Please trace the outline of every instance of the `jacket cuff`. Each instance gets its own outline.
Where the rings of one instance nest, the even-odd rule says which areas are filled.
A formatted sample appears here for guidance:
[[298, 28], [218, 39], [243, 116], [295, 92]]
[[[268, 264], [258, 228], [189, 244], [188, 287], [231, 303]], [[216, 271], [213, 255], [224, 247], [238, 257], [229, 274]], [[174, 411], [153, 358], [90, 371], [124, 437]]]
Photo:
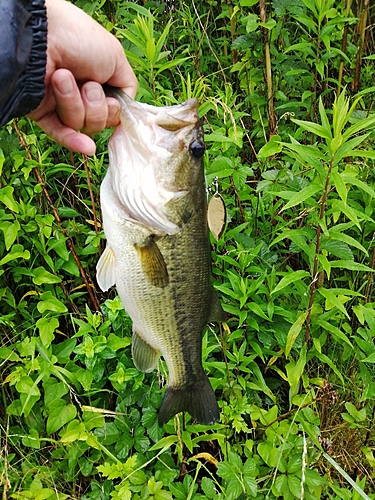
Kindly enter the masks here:
[[23, 25], [18, 26], [18, 32], [16, 36], [16, 54], [10, 54], [10, 58], [14, 58], [14, 61], [9, 61], [12, 66], [8, 71], [7, 81], [3, 82], [7, 88], [4, 89], [4, 94], [11, 93], [3, 103], [0, 102], [0, 127], [13, 118], [22, 116], [36, 109], [44, 97], [45, 91], [45, 79], [47, 55], [47, 17], [45, 4], [45, 0], [32, 0], [29, 2], [22, 2], [24, 7], [17, 6], [17, 10], [21, 7], [24, 21]]

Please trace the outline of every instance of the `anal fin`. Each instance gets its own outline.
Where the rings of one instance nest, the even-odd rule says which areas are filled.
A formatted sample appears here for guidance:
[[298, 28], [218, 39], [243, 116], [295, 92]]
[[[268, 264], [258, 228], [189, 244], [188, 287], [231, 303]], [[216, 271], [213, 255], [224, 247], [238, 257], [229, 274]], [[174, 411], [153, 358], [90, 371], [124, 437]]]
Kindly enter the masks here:
[[162, 288], [168, 285], [169, 280], [167, 268], [166, 264], [158, 246], [153, 237], [151, 236], [147, 238], [143, 244], [136, 244], [135, 247], [140, 257], [142, 269], [144, 272], [151, 285]]
[[156, 350], [143, 340], [139, 334], [133, 329], [132, 342], [132, 353], [133, 361], [137, 369], [142, 372], [150, 372], [155, 368], [159, 358], [159, 351]]
[[98, 284], [102, 291], [107, 291], [111, 286], [115, 285], [116, 279], [116, 262], [115, 257], [113, 251], [110, 246], [107, 245], [97, 264], [96, 269], [96, 276]]

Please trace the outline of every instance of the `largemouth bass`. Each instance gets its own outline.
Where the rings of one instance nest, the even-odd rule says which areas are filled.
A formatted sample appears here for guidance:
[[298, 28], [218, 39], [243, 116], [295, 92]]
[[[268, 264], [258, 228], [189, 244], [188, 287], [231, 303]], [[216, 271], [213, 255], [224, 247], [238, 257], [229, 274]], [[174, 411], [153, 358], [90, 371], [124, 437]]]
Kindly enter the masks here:
[[193, 98], [180, 105], [157, 107], [133, 101], [124, 92], [116, 91], [121, 105], [121, 122], [109, 142], [109, 167], [101, 186], [101, 206], [107, 246], [97, 265], [97, 281], [103, 292], [115, 284], [123, 305], [133, 322], [132, 353], [134, 364], [140, 371], [149, 372], [155, 368], [160, 354], [164, 357], [169, 371], [169, 379], [158, 415], [160, 427], [177, 413], [187, 411], [198, 423], [209, 424], [219, 420], [219, 411], [215, 395], [202, 366], [202, 334], [208, 322], [224, 320], [224, 314], [211, 283], [211, 264], [206, 216], [207, 208], [203, 163], [204, 145], [202, 128], [198, 118], [198, 102]]

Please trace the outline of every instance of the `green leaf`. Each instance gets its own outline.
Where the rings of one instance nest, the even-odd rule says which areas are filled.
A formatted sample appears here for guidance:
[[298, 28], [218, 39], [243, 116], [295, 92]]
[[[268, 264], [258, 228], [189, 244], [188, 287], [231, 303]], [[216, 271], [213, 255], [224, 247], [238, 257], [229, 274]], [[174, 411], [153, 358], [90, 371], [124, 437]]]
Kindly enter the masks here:
[[[249, 14], [246, 18], [246, 33], [252, 33], [257, 30], [257, 29], [259, 25], [259, 16], [256, 14]], [[248, 42], [248, 38], [244, 36], [236, 38], [236, 42], [237, 42], [243, 39], [244, 41]], [[231, 48], [234, 48], [233, 44]]]
[[368, 266], [363, 264], [358, 263], [350, 260], [338, 260], [336, 261], [330, 261], [331, 268], [335, 268], [346, 269], [354, 271], [369, 272], [373, 272], [374, 270]]
[[336, 470], [352, 487], [360, 496], [362, 499], [366, 500], [370, 500], [370, 498], [355, 482], [342, 468], [333, 458], [329, 456], [326, 452], [322, 451], [323, 456]]
[[168, 436], [161, 439], [150, 448], [149, 451], [154, 451], [163, 448], [164, 451], [171, 447], [174, 444], [178, 442], [178, 437], [175, 435], [170, 435], [172, 436]]
[[68, 310], [64, 303], [55, 297], [50, 291], [44, 293], [40, 296], [40, 300], [37, 305], [37, 308], [40, 313], [49, 312], [64, 313]]
[[17, 245], [13, 245], [11, 251], [0, 260], [0, 266], [2, 266], [7, 263], [13, 260], [18, 259], [26, 259], [26, 260], [30, 259], [30, 253], [28, 250], [24, 250], [23, 246], [19, 244], [15, 244]]
[[281, 210], [280, 212], [300, 204], [306, 200], [311, 197], [322, 189], [320, 185], [314, 184], [310, 184], [304, 188], [299, 192], [295, 193], [295, 194], [286, 204]]
[[341, 135], [344, 126], [349, 118], [350, 117], [348, 113], [349, 107], [349, 99], [345, 97], [345, 93], [343, 90], [335, 100], [333, 106], [333, 127], [334, 137]]
[[375, 116], [373, 113], [372, 115], [356, 122], [356, 123], [348, 128], [343, 134], [343, 140], [347, 142], [347, 139], [353, 135], [358, 133], [360, 131], [366, 131], [374, 127], [375, 125]]
[[355, 211], [348, 205], [343, 203], [340, 199], [336, 199], [332, 201], [332, 209], [335, 211], [339, 211], [346, 215], [350, 221], [351, 221], [360, 229], [362, 228], [361, 227], [357, 216]]
[[307, 312], [302, 313], [298, 316], [296, 320], [289, 330], [287, 336], [287, 338], [285, 350], [285, 354], [286, 358], [288, 358], [291, 350], [298, 336], [307, 317], [309, 311], [305, 311]]
[[109, 348], [115, 351], [127, 347], [131, 344], [131, 337], [124, 337], [122, 338], [112, 333], [111, 333], [108, 338], [107, 340], [107, 344]]
[[321, 361], [329, 366], [334, 372], [340, 380], [344, 386], [345, 382], [344, 379], [340, 371], [337, 367], [332, 361], [329, 357], [322, 353], [317, 349], [317, 340], [319, 340], [315, 338], [313, 339], [315, 350], [314, 355]]
[[332, 177], [333, 184], [336, 189], [336, 190], [343, 202], [344, 204], [345, 202], [346, 204], [348, 191], [344, 181], [343, 180], [342, 176], [337, 170], [333, 170], [331, 174], [331, 179]]
[[335, 227], [334, 227], [329, 230], [329, 235], [330, 239], [332, 239], [340, 241], [345, 243], [350, 246], [352, 246], [360, 250], [367, 256], [368, 256], [368, 254], [367, 250], [363, 247], [361, 243], [354, 238], [346, 234], [339, 231], [339, 229], [337, 232]]
[[358, 409], [351, 403], [346, 401], [345, 406], [345, 407], [349, 414], [353, 417], [356, 422], [364, 422], [366, 419], [366, 409], [365, 407], [360, 410], [356, 410]]
[[266, 28], [268, 30], [269, 30], [273, 29], [276, 25], [276, 21], [273, 19], [269, 19], [268, 21], [264, 23], [262, 22], [259, 23], [260, 26]]
[[30, 376], [24, 376], [17, 382], [16, 386], [16, 390], [20, 393], [23, 393], [27, 395], [34, 396], [40, 396], [40, 392], [36, 383], [32, 380]]
[[42, 343], [47, 349], [50, 345], [54, 339], [54, 332], [59, 325], [59, 322], [57, 318], [50, 318], [44, 317], [39, 319], [36, 323], [36, 325], [39, 329], [39, 333]]
[[33, 281], [36, 285], [49, 284], [59, 283], [62, 281], [60, 277], [53, 274], [49, 272], [42, 267], [39, 267], [33, 270], [34, 275], [33, 280]]
[[56, 432], [67, 423], [74, 419], [77, 413], [75, 406], [71, 404], [66, 404], [64, 400], [57, 399], [54, 403], [48, 417], [47, 422], [46, 428], [48, 435]]
[[8, 209], [16, 213], [20, 212], [19, 211], [19, 205], [14, 199], [13, 195], [14, 189], [12, 186], [8, 185], [0, 189], [0, 202], [4, 204]]
[[375, 363], [375, 352], [371, 354], [367, 357], [361, 360], [361, 362], [368, 363]]
[[328, 289], [321, 287], [322, 288], [318, 288], [319, 293], [326, 299], [327, 309], [330, 309], [330, 305], [332, 305], [338, 309], [340, 311], [349, 319], [350, 319], [350, 317], [345, 308], [343, 304], [340, 300], [338, 296], [337, 296]]
[[271, 140], [262, 147], [259, 151], [257, 155], [259, 158], [272, 156], [282, 151], [282, 146], [281, 137], [277, 135], [273, 136], [272, 136]]
[[326, 139], [329, 140], [332, 138], [330, 129], [326, 129], [324, 126], [311, 122], [302, 120], [292, 119], [293, 123], [294, 122], [302, 128], [318, 136]]
[[167, 62], [161, 66], [160, 67], [155, 73], [155, 76], [159, 75], [161, 72], [176, 66], [183, 64], [189, 58], [178, 58], [180, 59], [175, 59]]
[[207, 499], [214, 500], [217, 496], [217, 492], [216, 492], [214, 484], [212, 480], [205, 476], [202, 479], [201, 485], [203, 492], [205, 495]]
[[17, 219], [14, 222], [4, 221], [0, 224], [0, 229], [3, 231], [4, 235], [6, 250], [8, 251], [13, 244], [17, 237], [20, 229], [20, 225]]
[[290, 384], [289, 397], [289, 402], [292, 406], [293, 397], [298, 393], [299, 387], [301, 380], [302, 375], [304, 371], [306, 363], [306, 345], [305, 343], [299, 353], [298, 361], [291, 361], [285, 365], [285, 369], [287, 374], [288, 382]]
[[348, 244], [344, 242], [337, 239], [330, 239], [322, 238], [321, 249], [323, 249], [330, 253], [331, 255], [335, 256], [344, 260], [349, 260], [353, 261], [354, 259], [353, 253]]
[[353, 345], [345, 334], [338, 328], [327, 321], [319, 318], [316, 321], [318, 325], [319, 325], [323, 328], [328, 331], [335, 337], [340, 341], [340, 340], [346, 343], [352, 348], [354, 349]]
[[30, 429], [29, 434], [30, 435], [24, 436], [22, 438], [22, 444], [27, 447], [30, 447], [34, 449], [40, 449], [41, 446], [39, 437], [38, 432], [36, 429]]
[[277, 292], [278, 292], [286, 287], [290, 284], [300, 280], [304, 278], [305, 277], [310, 276], [310, 273], [306, 271], [301, 270], [297, 270], [299, 271], [290, 272], [285, 275], [271, 292], [271, 295]]
[[362, 181], [353, 176], [347, 175], [344, 173], [340, 176], [342, 176], [343, 182], [353, 185], [359, 188], [368, 194], [374, 199], [375, 199], [375, 191], [371, 188], [369, 184]]
[[326, 131], [330, 131], [330, 125], [325, 109], [323, 104], [322, 97], [319, 97], [319, 105], [318, 103], [319, 108], [319, 112], [321, 120], [322, 126]]

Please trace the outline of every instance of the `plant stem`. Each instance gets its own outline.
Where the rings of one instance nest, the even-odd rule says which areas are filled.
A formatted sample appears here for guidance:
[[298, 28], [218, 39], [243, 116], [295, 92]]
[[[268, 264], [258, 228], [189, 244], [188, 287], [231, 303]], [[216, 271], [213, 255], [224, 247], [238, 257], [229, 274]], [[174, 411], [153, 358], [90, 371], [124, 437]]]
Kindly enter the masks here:
[[[313, 279], [311, 284], [307, 318], [306, 319], [305, 341], [306, 343], [309, 341], [310, 333], [311, 311], [312, 309], [314, 296], [318, 281], [318, 275], [317, 271], [318, 265], [318, 256], [320, 249], [321, 228], [321, 224], [319, 223], [317, 228], [316, 237], [315, 255], [314, 258], [312, 278]], [[319, 221], [323, 220], [324, 216], [326, 203], [328, 195], [329, 187], [330, 176], [332, 171], [334, 157], [332, 156], [327, 174], [324, 190], [321, 202], [321, 205], [319, 217]]]
[[83, 162], [85, 170], [86, 178], [89, 190], [92, 208], [94, 225], [95, 229], [96, 236], [98, 236], [99, 232], [97, 217], [95, 202], [91, 181], [90, 174], [88, 166], [88, 161], [87, 156], [83, 154]]
[[[269, 125], [269, 132], [270, 138], [276, 134], [276, 122], [274, 110], [274, 101], [273, 90], [272, 73], [271, 66], [270, 47], [267, 28], [263, 27], [262, 26], [262, 30], [264, 41], [265, 60], [266, 66], [266, 77], [268, 93], [268, 103]], [[265, 0], [259, 0], [260, 15], [260, 19], [262, 23], [266, 23], [267, 21], [266, 9]]]
[[370, 0], [363, 0], [363, 9], [361, 13], [359, 24], [359, 42], [356, 60], [355, 75], [353, 83], [353, 92], [358, 92], [359, 88], [360, 72], [362, 56], [363, 51], [365, 43], [365, 36], [366, 32], [367, 18]]
[[[236, 36], [236, 23], [235, 16], [233, 16], [233, 5], [231, 0], [227, 0], [227, 2], [229, 9], [230, 23], [231, 35], [231, 39], [232, 43], [235, 40]], [[238, 60], [238, 53], [236, 49], [232, 50], [232, 58], [233, 64], [236, 64]]]
[[[339, 83], [337, 87], [337, 96], [339, 96], [341, 91], [341, 87], [343, 76], [344, 64], [344, 60], [343, 56], [341, 56], [340, 61], [338, 80]], [[344, 54], [346, 53], [347, 43], [348, 29], [349, 25], [350, 24], [346, 23], [344, 28], [342, 41], [341, 50]], [[345, 18], [349, 17], [352, 1], [353, 0], [346, 0]]]
[[[34, 170], [38, 181], [42, 188], [47, 201], [52, 210], [57, 223], [59, 225], [64, 237], [66, 238], [66, 244], [69, 250], [72, 254], [86, 287], [93, 307], [96, 311], [100, 311], [100, 307], [98, 302], [94, 294], [92, 285], [91, 285], [83, 267], [77, 254], [75, 248], [74, 244], [72, 240], [68, 235], [66, 229], [62, 226], [61, 220], [57, 211], [50, 196], [40, 173], [39, 169], [35, 167]], [[33, 159], [27, 145], [23, 138], [21, 133], [16, 123], [17, 122], [13, 122], [14, 129], [15, 129], [19, 139], [26, 152], [28, 159]]]
[[[373, 273], [370, 273], [369, 276], [367, 284], [365, 297], [364, 302], [365, 304], [369, 301], [370, 291], [373, 280]], [[374, 244], [370, 265], [371, 268], [374, 269], [375, 261], [375, 246]]]

